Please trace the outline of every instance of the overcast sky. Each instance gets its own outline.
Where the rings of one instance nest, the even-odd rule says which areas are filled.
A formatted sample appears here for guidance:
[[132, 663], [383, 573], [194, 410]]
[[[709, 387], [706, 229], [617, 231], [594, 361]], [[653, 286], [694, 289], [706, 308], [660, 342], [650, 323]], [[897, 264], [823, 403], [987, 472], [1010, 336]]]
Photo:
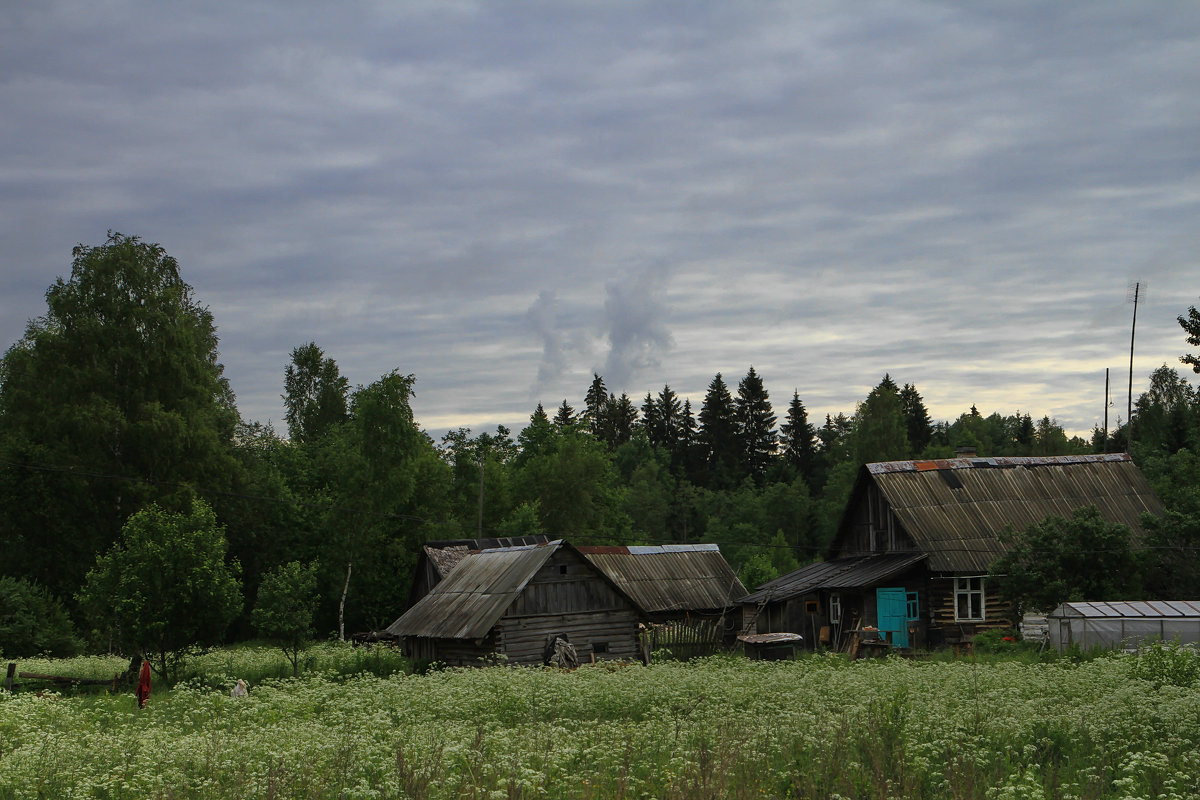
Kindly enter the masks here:
[[1200, 3], [855, 3], [85, 2], [14, 1], [0, 9], [0, 342], [9, 347], [45, 308], [44, 290], [69, 269], [73, 244], [102, 244], [109, 228], [163, 244], [218, 322], [221, 356], [244, 418], [282, 425], [282, 375], [294, 347], [315, 340], [356, 385], [395, 369], [415, 375], [417, 421], [436, 436], [453, 427], [521, 429], [537, 403], [581, 405], [594, 371], [636, 400], [668, 383], [697, 407], [717, 371], [733, 389], [751, 364], [762, 376], [781, 419], [796, 389], [814, 421], [853, 408], [884, 375], [917, 385], [935, 419], [953, 419], [974, 404], [984, 413], [1048, 415], [1080, 434], [1102, 421], [1105, 367], [1113, 368], [1114, 415], [1124, 416], [1134, 280], [1148, 286], [1138, 310], [1135, 391], [1189, 348], [1175, 319], [1200, 297]]

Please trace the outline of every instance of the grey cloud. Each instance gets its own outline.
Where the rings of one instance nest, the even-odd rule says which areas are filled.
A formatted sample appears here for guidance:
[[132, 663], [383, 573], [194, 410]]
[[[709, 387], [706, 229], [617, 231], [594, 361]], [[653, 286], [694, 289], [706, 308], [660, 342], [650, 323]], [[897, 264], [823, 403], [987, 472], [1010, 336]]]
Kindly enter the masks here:
[[606, 333], [610, 348], [602, 372], [610, 389], [618, 392], [629, 388], [633, 377], [643, 377], [648, 370], [659, 367], [662, 359], [670, 350], [673, 340], [667, 325], [668, 312], [664, 299], [669, 274], [662, 266], [643, 269], [628, 273], [608, 282], [604, 306]]

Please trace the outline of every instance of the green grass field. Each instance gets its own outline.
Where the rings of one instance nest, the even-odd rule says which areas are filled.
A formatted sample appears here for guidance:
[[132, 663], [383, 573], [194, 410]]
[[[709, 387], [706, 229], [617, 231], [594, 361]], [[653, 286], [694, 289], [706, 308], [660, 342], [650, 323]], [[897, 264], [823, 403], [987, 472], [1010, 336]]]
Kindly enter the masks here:
[[352, 656], [332, 646], [301, 679], [268, 678], [252, 681], [248, 699], [233, 700], [227, 690], [239, 674], [263, 673], [272, 651], [249, 648], [209, 656], [212, 672], [153, 695], [148, 708], [139, 711], [131, 694], [0, 694], [0, 798], [294, 798], [889, 798], [1200, 798], [1200, 697], [1189, 653], [1153, 662], [1127, 655], [1074, 663], [858, 661], [819, 656], [772, 664], [724, 657], [685, 665], [589, 666], [570, 673], [503, 667], [382, 676], [319, 665]]

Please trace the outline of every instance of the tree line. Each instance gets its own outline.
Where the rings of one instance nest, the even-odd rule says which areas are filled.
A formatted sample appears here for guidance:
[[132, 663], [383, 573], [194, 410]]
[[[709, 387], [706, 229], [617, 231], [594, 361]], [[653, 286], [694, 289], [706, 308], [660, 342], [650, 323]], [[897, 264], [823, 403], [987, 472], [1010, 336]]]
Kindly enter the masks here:
[[[314, 598], [314, 631], [341, 635], [384, 627], [402, 612], [421, 544], [429, 540], [545, 533], [581, 544], [716, 542], [749, 587], [825, 555], [861, 463], [883, 460], [952, 457], [962, 445], [982, 455], [1050, 455], [1123, 450], [1128, 442], [1177, 520], [1174, 531], [1185, 539], [1200, 527], [1199, 469], [1192, 455], [1200, 442], [1200, 401], [1191, 385], [1169, 366], [1156, 371], [1132, 421], [1086, 439], [1068, 436], [1049, 416], [982, 414], [973, 407], [954, 420], [933, 421], [916, 386], [885, 375], [856, 408], [813, 423], [797, 389], [778, 416], [762, 376], [751, 365], [736, 383], [716, 373], [697, 409], [667, 385], [637, 400], [613, 393], [596, 373], [574, 404], [565, 398], [551, 411], [537, 404], [521, 431], [454, 429], [436, 441], [420, 428], [410, 404], [416, 377], [398, 369], [355, 387], [316, 342], [299, 343], [281, 370], [286, 434], [240, 416], [220, 362], [214, 318], [181, 277], [179, 265], [158, 245], [112, 232], [102, 245], [75, 247], [70, 277], [57, 279], [46, 292], [47, 307], [0, 361], [0, 574], [6, 609], [51, 608], [97, 646], [128, 648], [129, 618], [120, 614], [120, 581], [147, 582], [128, 566], [168, 558], [149, 574], [169, 574], [169, 555], [153, 551], [164, 541], [198, 537], [190, 547], [229, 575], [216, 582], [222, 616], [194, 640], [244, 639], [264, 632], [277, 609], [253, 612], [264, 596], [286, 596], [287, 575], [303, 577]], [[0, 649], [13, 640], [26, 614], [0, 612]]]

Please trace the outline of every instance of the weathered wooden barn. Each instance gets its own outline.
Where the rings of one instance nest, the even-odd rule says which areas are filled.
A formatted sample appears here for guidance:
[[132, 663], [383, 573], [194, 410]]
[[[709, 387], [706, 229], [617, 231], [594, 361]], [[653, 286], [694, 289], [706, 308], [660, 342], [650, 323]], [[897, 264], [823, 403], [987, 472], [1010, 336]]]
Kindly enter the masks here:
[[646, 652], [663, 649], [682, 659], [713, 654], [732, 646], [740, 627], [739, 601], [747, 591], [715, 544], [674, 544], [657, 546], [580, 546], [579, 551], [636, 602], [646, 623], [643, 642]]
[[784, 631], [805, 634], [811, 647], [824, 638], [834, 646], [856, 627], [878, 628], [883, 638], [896, 647], [935, 645], [968, 639], [981, 628], [1013, 626], [1012, 613], [988, 587], [988, 567], [1004, 551], [997, 534], [1008, 526], [1021, 530], [1051, 514], [1068, 518], [1075, 509], [1095, 505], [1106, 520], [1126, 524], [1137, 533], [1142, 512], [1162, 514], [1162, 505], [1127, 453], [1052, 457], [969, 458], [871, 463], [861, 469], [833, 544], [830, 561], [809, 565], [756, 589], [742, 601], [744, 628], [754, 632]]
[[400, 641], [406, 656], [456, 665], [474, 665], [491, 655], [499, 655], [516, 664], [536, 664], [544, 661], [547, 643], [563, 633], [573, 645], [581, 661], [595, 659], [631, 659], [639, 657], [638, 628], [640, 612], [634, 600], [572, 546], [561, 540], [546, 543], [466, 552], [448, 574], [385, 631]]

